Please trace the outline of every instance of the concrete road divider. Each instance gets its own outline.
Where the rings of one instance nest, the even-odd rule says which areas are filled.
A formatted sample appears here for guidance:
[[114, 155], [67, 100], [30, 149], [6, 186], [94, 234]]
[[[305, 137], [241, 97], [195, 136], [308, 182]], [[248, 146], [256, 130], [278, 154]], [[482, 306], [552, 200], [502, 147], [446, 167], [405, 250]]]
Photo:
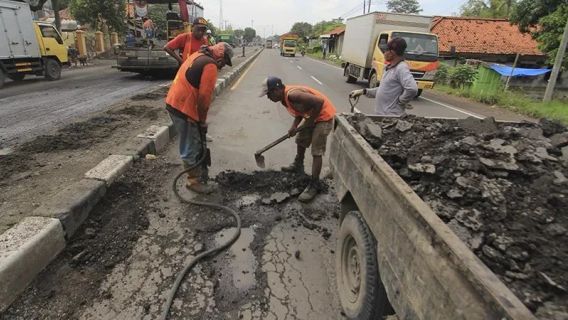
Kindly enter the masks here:
[[[22, 222], [0, 235], [0, 313], [4, 311], [25, 289], [38, 273], [46, 267], [64, 248], [65, 244], [87, 218], [90, 212], [105, 194], [108, 187], [120, 177], [134, 161], [150, 153], [155, 154], [165, 148], [169, 142], [177, 134], [172, 123], [167, 126], [152, 126], [143, 133], [130, 140], [111, 155], [86, 173], [85, 178], [69, 186], [62, 190], [33, 212], [33, 217], [25, 218]], [[221, 94], [262, 51], [261, 49], [218, 80], [213, 98]]]
[[28, 217], [12, 228], [0, 235], [0, 314], [24, 291], [27, 286], [45, 266], [46, 266], [65, 248], [65, 243], [64, 232], [61, 224], [58, 219], [42, 217]]
[[104, 181], [108, 187], [133, 164], [133, 157], [128, 155], [111, 155], [102, 161], [95, 167], [90, 170], [85, 174], [85, 178], [99, 180]]
[[150, 139], [153, 143], [154, 148], [153, 153], [158, 153], [164, 149], [165, 149], [170, 140], [169, 127], [167, 126], [160, 126], [152, 125], [143, 133], [136, 136], [139, 138], [143, 138]]
[[59, 219], [64, 229], [67, 240], [73, 235], [88, 216], [89, 213], [92, 209], [104, 195], [106, 192], [106, 182], [92, 179], [83, 179], [60, 191], [46, 203], [36, 209], [33, 213], [34, 216], [50, 217]]

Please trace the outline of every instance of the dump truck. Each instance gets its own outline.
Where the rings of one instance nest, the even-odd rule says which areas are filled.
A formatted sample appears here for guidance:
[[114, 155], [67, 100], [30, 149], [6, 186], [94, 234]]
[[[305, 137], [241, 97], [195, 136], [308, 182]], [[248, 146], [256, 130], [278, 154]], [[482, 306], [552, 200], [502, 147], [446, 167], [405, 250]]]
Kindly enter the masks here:
[[180, 34], [190, 30], [188, 7], [194, 3], [189, 0], [184, 0], [178, 1], [179, 13], [173, 10], [173, 0], [147, 0], [148, 11], [151, 11], [155, 6], [164, 5], [168, 5], [169, 9], [165, 17], [166, 21], [165, 30], [158, 30], [155, 37], [151, 39], [146, 39], [142, 27], [142, 21], [133, 16], [129, 16], [127, 20], [128, 30], [134, 34], [135, 42], [129, 45], [128, 43], [122, 44], [115, 49], [117, 52], [117, 63], [115, 67], [120, 71], [137, 73], [154, 76], [171, 75], [175, 73], [179, 67], [178, 61], [162, 49], [167, 42]]
[[407, 44], [405, 59], [418, 85], [418, 96], [425, 89], [434, 88], [434, 76], [439, 65], [438, 58], [438, 37], [429, 32], [433, 17], [416, 15], [376, 12], [367, 14], [347, 19], [344, 42], [341, 54], [344, 70], [344, 75], [348, 83], [354, 83], [358, 81], [367, 81], [370, 88], [378, 86], [382, 77], [384, 68], [387, 63], [384, 58], [384, 53], [387, 49], [387, 44], [390, 39], [397, 37], [405, 39]]
[[50, 24], [33, 21], [29, 4], [22, 2], [0, 0], [0, 88], [4, 85], [6, 78], [21, 82], [27, 74], [43, 76], [49, 80], [58, 80], [61, 76], [62, 66], [68, 63], [68, 48], [64, 45], [61, 35], [55, 27]]
[[280, 52], [281, 56], [290, 56], [295, 57], [297, 50], [299, 36], [295, 34], [289, 33], [288, 34], [282, 35], [280, 38]]
[[383, 315], [395, 312], [399, 319], [536, 319], [523, 303], [510, 290], [433, 211], [379, 154], [350, 123], [345, 115], [339, 115], [331, 138], [330, 153], [330, 166], [334, 180], [336, 193], [341, 205], [340, 223], [336, 249], [336, 275], [341, 305], [347, 318], [361, 320], [382, 319]]

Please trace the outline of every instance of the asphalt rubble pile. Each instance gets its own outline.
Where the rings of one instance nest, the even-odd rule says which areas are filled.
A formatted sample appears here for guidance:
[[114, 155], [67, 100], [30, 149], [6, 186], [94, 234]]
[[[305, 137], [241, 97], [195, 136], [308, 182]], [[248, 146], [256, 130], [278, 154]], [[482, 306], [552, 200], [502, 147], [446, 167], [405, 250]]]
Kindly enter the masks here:
[[349, 118], [351, 123], [391, 166], [458, 236], [520, 299], [539, 319], [568, 319], [568, 129], [557, 123], [542, 119], [539, 124], [525, 123], [498, 123], [493, 119], [438, 120], [415, 117], [372, 119], [359, 114]]

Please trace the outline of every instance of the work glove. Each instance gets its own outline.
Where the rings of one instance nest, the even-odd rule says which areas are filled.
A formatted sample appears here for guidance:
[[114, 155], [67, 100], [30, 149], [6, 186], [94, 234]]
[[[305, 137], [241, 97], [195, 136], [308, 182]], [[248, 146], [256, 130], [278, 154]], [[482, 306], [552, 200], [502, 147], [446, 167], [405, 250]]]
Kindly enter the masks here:
[[365, 89], [358, 89], [360, 90], [355, 90], [350, 93], [349, 96], [351, 98], [355, 98], [365, 94]]
[[297, 128], [290, 128], [288, 132], [288, 136], [290, 137], [294, 137], [297, 133]]

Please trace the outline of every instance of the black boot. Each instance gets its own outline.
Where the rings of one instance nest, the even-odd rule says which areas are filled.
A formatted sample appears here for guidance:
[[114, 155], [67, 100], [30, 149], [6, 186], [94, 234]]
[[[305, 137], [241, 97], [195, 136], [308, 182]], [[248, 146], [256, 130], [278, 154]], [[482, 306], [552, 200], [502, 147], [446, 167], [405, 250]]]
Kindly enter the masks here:
[[297, 173], [303, 173], [304, 171], [304, 159], [302, 158], [296, 157], [294, 161], [291, 165], [283, 167], [280, 169], [284, 172]]

